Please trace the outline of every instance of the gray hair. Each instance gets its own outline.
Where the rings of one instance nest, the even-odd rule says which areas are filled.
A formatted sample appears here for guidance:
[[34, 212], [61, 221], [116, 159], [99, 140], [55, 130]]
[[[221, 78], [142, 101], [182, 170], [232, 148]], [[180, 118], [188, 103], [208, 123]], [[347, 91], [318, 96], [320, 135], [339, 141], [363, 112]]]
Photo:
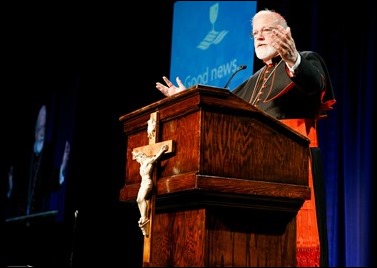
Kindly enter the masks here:
[[287, 22], [283, 16], [279, 13], [273, 10], [265, 9], [263, 10], [261, 10], [256, 13], [251, 20], [252, 25], [253, 25], [254, 19], [259, 16], [264, 15], [270, 15], [275, 17], [275, 20], [277, 24], [282, 26], [283, 28], [287, 28], [288, 26]]

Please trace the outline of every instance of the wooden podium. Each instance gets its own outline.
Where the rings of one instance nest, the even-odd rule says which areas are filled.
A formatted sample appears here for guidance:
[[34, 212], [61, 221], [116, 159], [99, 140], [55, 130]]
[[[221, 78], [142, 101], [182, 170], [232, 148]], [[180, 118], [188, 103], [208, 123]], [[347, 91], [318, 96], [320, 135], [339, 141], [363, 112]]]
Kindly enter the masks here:
[[[132, 150], [149, 144], [153, 147], [167, 142], [174, 147], [170, 153], [162, 156], [154, 169], [155, 183], [153, 193], [152, 219], [149, 236], [144, 238], [144, 253], [143, 266], [176, 267], [217, 267], [296, 266], [296, 215], [305, 200], [310, 198], [310, 189], [308, 185], [309, 140], [225, 89], [199, 85], [120, 117], [123, 124], [126, 141], [125, 185], [120, 191], [119, 201], [134, 203], [140, 186], [139, 164], [132, 158]], [[147, 135], [148, 123], [153, 113], [157, 119], [156, 143], [151, 144]]]

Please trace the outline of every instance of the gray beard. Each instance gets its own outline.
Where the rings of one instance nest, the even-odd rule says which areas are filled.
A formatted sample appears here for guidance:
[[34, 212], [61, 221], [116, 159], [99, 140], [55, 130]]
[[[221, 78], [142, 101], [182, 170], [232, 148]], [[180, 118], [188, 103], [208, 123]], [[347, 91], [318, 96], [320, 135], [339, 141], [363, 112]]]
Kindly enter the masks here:
[[257, 58], [262, 59], [260, 60], [266, 61], [271, 59], [275, 56], [277, 52], [276, 49], [271, 46], [266, 46], [268, 47], [257, 49], [255, 49], [256, 54]]

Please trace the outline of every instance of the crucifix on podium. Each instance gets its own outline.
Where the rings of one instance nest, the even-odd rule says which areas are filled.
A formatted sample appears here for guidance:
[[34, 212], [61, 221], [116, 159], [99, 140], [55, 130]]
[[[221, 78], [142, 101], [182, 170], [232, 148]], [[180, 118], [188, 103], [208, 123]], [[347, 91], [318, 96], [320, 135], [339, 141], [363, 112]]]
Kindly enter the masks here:
[[[127, 156], [124, 187], [120, 190], [119, 201], [134, 204], [137, 198], [140, 212], [139, 226], [144, 234], [143, 267], [292, 267], [296, 266], [296, 215], [305, 200], [309, 199], [311, 190], [308, 183], [309, 140], [303, 136], [224, 89], [199, 85], [131, 112], [121, 117], [127, 145]], [[142, 152], [147, 160], [136, 162], [134, 157]], [[133, 229], [127, 231], [132, 243]], [[152, 180], [153, 184], [142, 183]], [[130, 250], [139, 250], [136, 246]]]
[[133, 159], [137, 161], [140, 165], [140, 171], [141, 181], [136, 200], [140, 211], [140, 218], [138, 222], [140, 228], [144, 236], [144, 261], [149, 261], [150, 255], [150, 246], [151, 242], [150, 233], [151, 227], [155, 209], [155, 194], [154, 187], [157, 179], [156, 172], [153, 172], [155, 168], [155, 165], [164, 154], [173, 152], [174, 149], [172, 140], [158, 142], [158, 136], [159, 132], [158, 125], [158, 111], [150, 114], [150, 119], [148, 120], [147, 135], [148, 133], [149, 144], [144, 146], [138, 147], [133, 149], [132, 154]]

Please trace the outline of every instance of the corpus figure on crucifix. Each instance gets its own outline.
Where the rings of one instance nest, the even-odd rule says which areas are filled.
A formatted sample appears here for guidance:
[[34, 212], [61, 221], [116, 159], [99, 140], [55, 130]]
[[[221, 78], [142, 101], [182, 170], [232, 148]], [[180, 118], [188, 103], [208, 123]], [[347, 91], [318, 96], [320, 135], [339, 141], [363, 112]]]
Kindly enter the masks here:
[[153, 170], [154, 163], [168, 150], [168, 145], [163, 145], [160, 150], [157, 154], [152, 156], [148, 156], [143, 152], [132, 152], [134, 158], [140, 165], [141, 184], [138, 193], [136, 202], [137, 201], [141, 216], [138, 222], [139, 226], [142, 230], [144, 236], [146, 233], [144, 227], [149, 221], [149, 200], [148, 196], [150, 193], [153, 186], [152, 174]]

